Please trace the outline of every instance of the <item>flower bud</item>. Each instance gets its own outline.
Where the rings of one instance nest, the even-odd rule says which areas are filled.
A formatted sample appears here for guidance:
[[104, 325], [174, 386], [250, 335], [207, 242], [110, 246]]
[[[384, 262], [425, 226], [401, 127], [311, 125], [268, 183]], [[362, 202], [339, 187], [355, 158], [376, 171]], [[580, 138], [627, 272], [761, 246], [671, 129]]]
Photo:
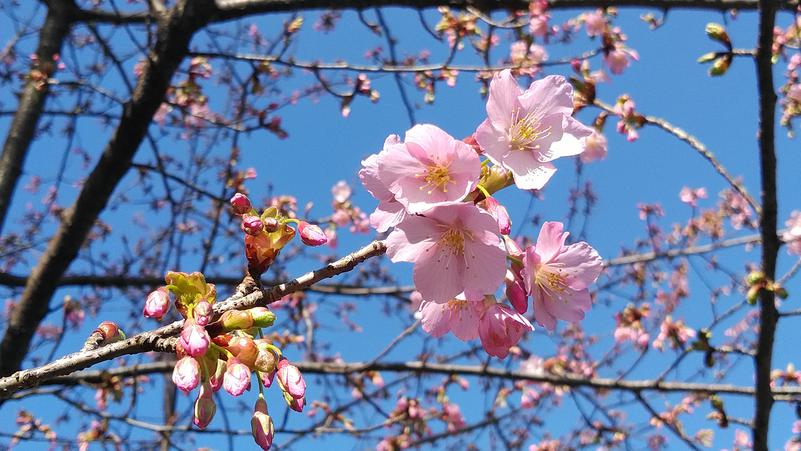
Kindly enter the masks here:
[[209, 347], [211, 340], [205, 328], [192, 320], [186, 320], [180, 337], [180, 341], [183, 348], [188, 355], [194, 357], [198, 357], [205, 354]]
[[250, 389], [250, 371], [248, 367], [242, 363], [235, 357], [228, 358], [227, 366], [223, 381], [223, 386], [227, 392], [233, 396], [239, 396], [246, 391]]
[[291, 409], [302, 412], [305, 402], [305, 398], [306, 384], [304, 379], [298, 368], [290, 364], [287, 359], [283, 359], [278, 362], [278, 368], [276, 374], [279, 385], [283, 392], [285, 400]]
[[519, 273], [516, 273], [511, 270], [507, 270], [505, 279], [506, 291], [506, 295], [512, 305], [518, 313], [523, 314], [527, 311], [528, 303], [528, 297], [525, 289], [523, 280]]
[[103, 337], [103, 342], [106, 344], [112, 343], [126, 338], [124, 332], [120, 330], [116, 323], [109, 321], [103, 321], [95, 330], [95, 332], [99, 332]]
[[498, 224], [501, 235], [509, 235], [511, 231], [511, 221], [506, 208], [502, 205], [493, 197], [490, 197], [481, 202], [486, 211], [491, 214]]
[[710, 39], [720, 42], [728, 47], [732, 45], [728, 34], [723, 26], [719, 24], [715, 23], [708, 23], [705, 28], [705, 32]]
[[308, 246], [317, 246], [325, 244], [328, 240], [328, 238], [319, 226], [308, 223], [304, 221], [300, 221], [298, 227], [300, 235], [301, 241]]
[[248, 310], [247, 311], [250, 315], [252, 319], [252, 327], [259, 327], [259, 328], [272, 326], [276, 318], [276, 315], [266, 307], [255, 307]]
[[202, 384], [197, 398], [194, 405], [193, 423], [200, 429], [205, 429], [212, 420], [216, 412], [216, 405], [211, 394], [213, 393], [211, 385], [207, 382], [207, 383]]
[[222, 387], [227, 366], [225, 361], [218, 360], [216, 365], [215, 370], [209, 377], [209, 382], [211, 387], [214, 392], [217, 392]]
[[200, 378], [200, 367], [198, 361], [192, 357], [187, 356], [180, 359], [176, 364], [173, 371], [172, 380], [179, 389], [187, 393], [194, 389], [198, 385]]
[[194, 308], [193, 313], [195, 320], [197, 324], [204, 327], [209, 324], [213, 311], [211, 304], [204, 300], [197, 304]]
[[254, 413], [251, 420], [251, 427], [254, 440], [264, 451], [269, 450], [272, 444], [274, 436], [274, 425], [272, 420], [267, 411], [267, 405], [262, 395], [259, 395], [254, 409]]
[[252, 207], [251, 203], [248, 197], [240, 193], [236, 193], [230, 200], [230, 203], [236, 215], [243, 215], [251, 211]]
[[249, 235], [255, 236], [261, 233], [264, 228], [264, 224], [259, 217], [254, 215], [246, 216], [243, 217], [241, 226], [243, 231]]
[[248, 312], [239, 310], [230, 310], [225, 312], [224, 312], [220, 319], [220, 323], [225, 331], [229, 331], [253, 328], [253, 319]]
[[[255, 341], [258, 352], [256, 359], [254, 363], [254, 368], [260, 372], [269, 374], [275, 372], [276, 368], [277, 358], [270, 348], [270, 343], [266, 340], [260, 339]], [[270, 379], [270, 385], [272, 381], [272, 376]], [[266, 381], [263, 381], [266, 385]]]
[[252, 338], [244, 336], [239, 336], [231, 340], [227, 348], [240, 362], [249, 367], [253, 367], [258, 355], [258, 350]]
[[709, 75], [714, 76], [720, 76], [725, 74], [729, 68], [732, 61], [732, 56], [729, 54], [716, 58], [709, 70]]
[[279, 223], [277, 219], [272, 217], [268, 217], [263, 219], [263, 223], [265, 231], [269, 233], [271, 233], [276, 232], [279, 228], [280, 223]]
[[159, 320], [168, 312], [170, 305], [169, 295], [167, 290], [162, 287], [150, 293], [147, 298], [143, 313], [144, 317], [153, 318]]
[[276, 373], [277, 369], [274, 367], [272, 371], [268, 372], [259, 372], [259, 377], [261, 378], [263, 385], [264, 383], [265, 388], [268, 388], [272, 386]]

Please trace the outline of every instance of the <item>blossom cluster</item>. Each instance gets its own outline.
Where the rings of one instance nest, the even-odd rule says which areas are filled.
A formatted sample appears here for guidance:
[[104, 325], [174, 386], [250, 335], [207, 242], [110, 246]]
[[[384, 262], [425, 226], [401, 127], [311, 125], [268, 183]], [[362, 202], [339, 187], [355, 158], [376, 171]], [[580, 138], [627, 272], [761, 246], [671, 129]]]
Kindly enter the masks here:
[[[487, 117], [470, 138], [460, 141], [432, 124], [417, 125], [407, 131], [402, 141], [398, 135], [389, 135], [382, 150], [364, 160], [359, 176], [366, 189], [380, 202], [370, 217], [371, 225], [379, 232], [390, 232], [386, 239], [387, 253], [393, 262], [414, 262], [413, 277], [419, 299], [424, 330], [437, 337], [449, 332], [463, 340], [480, 338], [485, 351], [503, 359], [532, 326], [526, 316], [529, 295], [533, 298], [534, 320], [552, 331], [557, 320], [580, 321], [591, 306], [589, 287], [601, 273], [602, 262], [597, 252], [585, 242], [567, 244], [568, 234], [559, 222], [545, 222], [535, 245], [521, 249], [511, 237], [511, 222], [507, 210], [491, 194], [513, 184], [523, 190], [542, 189], [557, 170], [552, 163], [556, 158], [580, 155], [586, 148], [586, 138], [593, 136], [593, 130], [573, 118], [573, 88], [563, 77], [551, 76], [535, 81], [524, 92], [509, 70], [497, 73], [490, 84]], [[503, 283], [511, 307], [497, 300], [495, 293]]]
[[273, 325], [276, 315], [265, 307], [256, 307], [245, 310], [229, 310], [216, 317], [213, 308], [216, 298], [216, 286], [206, 282], [202, 273], [169, 272], [165, 278], [167, 285], [152, 292], [147, 298], [143, 312], [146, 317], [161, 319], [170, 309], [170, 294], [174, 296], [175, 308], [185, 320], [176, 347], [177, 361], [171, 379], [179, 389], [186, 393], [200, 387], [194, 405], [193, 424], [204, 430], [212, 420], [216, 412], [216, 404], [212, 395], [221, 388], [236, 398], [251, 389], [251, 379], [255, 372], [260, 389], [251, 423], [253, 436], [257, 444], [265, 450], [271, 447], [274, 434], [274, 427], [261, 391], [276, 379], [289, 407], [299, 412], [304, 408], [306, 384], [299, 370], [282, 356], [281, 350], [265, 338], [261, 338], [261, 329]]

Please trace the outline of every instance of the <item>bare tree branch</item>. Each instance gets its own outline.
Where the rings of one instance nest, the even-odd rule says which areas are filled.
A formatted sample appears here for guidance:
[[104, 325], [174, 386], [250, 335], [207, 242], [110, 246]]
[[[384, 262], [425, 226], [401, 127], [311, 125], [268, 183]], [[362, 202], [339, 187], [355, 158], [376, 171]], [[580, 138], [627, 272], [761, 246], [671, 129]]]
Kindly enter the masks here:
[[58, 62], [53, 59], [60, 53], [62, 44], [69, 32], [71, 15], [75, 7], [71, 0], [60, 0], [48, 3], [48, 11], [43, 25], [39, 33], [39, 42], [35, 54], [37, 59], [34, 63], [20, 97], [0, 155], [0, 233], [2, 231], [6, 216], [10, 207], [17, 182], [21, 174], [27, 154], [34, 137], [50, 88], [49, 78], [57, 69]]
[[[174, 337], [181, 329], [183, 321], [181, 320], [151, 331], [138, 334], [125, 340], [85, 352], [74, 353], [40, 367], [17, 372], [11, 376], [0, 379], [0, 399], [6, 398], [21, 388], [32, 387], [49, 378], [70, 373], [119, 356], [152, 351], [173, 352], [176, 340]], [[280, 299], [287, 294], [302, 290], [317, 282], [351, 270], [361, 263], [370, 258], [383, 255], [387, 249], [382, 241], [375, 241], [361, 249], [323, 267], [265, 291], [255, 291], [248, 294], [238, 293], [222, 302], [215, 304], [214, 314], [218, 315], [229, 310], [265, 306]]]

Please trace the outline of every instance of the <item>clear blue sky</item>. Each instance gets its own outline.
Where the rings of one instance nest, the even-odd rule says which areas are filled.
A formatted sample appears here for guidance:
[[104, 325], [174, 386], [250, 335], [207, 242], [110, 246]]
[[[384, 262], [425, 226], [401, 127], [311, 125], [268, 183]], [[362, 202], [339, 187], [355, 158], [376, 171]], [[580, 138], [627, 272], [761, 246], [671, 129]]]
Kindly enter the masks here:
[[[737, 59], [725, 77], [711, 79], [695, 60], [700, 54], [720, 48], [702, 32], [707, 21], [724, 21], [720, 13], [671, 11], [666, 24], [653, 32], [639, 18], [641, 10], [623, 10], [618, 22], [641, 57], [626, 73], [599, 87], [598, 97], [611, 104], [622, 93], [630, 93], [643, 113], [663, 117], [693, 134], [710, 147], [732, 174], [741, 175], [751, 193], [759, 193], [757, 168], [755, 70], [750, 60]], [[256, 199], [266, 194], [269, 183], [276, 193], [294, 194], [300, 203], [314, 202], [313, 217], [329, 213], [330, 187], [342, 178], [356, 187], [355, 201], [368, 211], [376, 203], [358, 185], [356, 174], [361, 159], [379, 149], [388, 133], [403, 133], [410, 125], [391, 75], [372, 79], [382, 98], [376, 105], [358, 97], [348, 118], [340, 116], [337, 102], [326, 96], [316, 102], [305, 99], [281, 113], [290, 139], [280, 140], [268, 133], [253, 133], [242, 141], [241, 167], [256, 167], [259, 177], [247, 184]], [[588, 240], [607, 258], [646, 235], [644, 223], [638, 218], [636, 204], [659, 202], [668, 214], [660, 224], [685, 223], [690, 209], [679, 201], [678, 192], [684, 186], [706, 186], [711, 196], [702, 206], [712, 206], [725, 183], [691, 148], [655, 128], [644, 129], [635, 144], [614, 133], [614, 120], [607, 124], [609, 157], [584, 169], [600, 197], [588, 227]], [[318, 338], [335, 344], [334, 352], [347, 361], [371, 359], [413, 319], [401, 309], [398, 320], [384, 317], [381, 310], [397, 301], [328, 297], [321, 304], [323, 328]], [[484, 103], [470, 74], [462, 74], [456, 88], [439, 87], [434, 105], [423, 105], [422, 94], [409, 87], [418, 122], [434, 123], [458, 138], [470, 134], [485, 116]], [[353, 13], [345, 13], [335, 32], [323, 35], [311, 29], [317, 15], [308, 14], [299, 42], [289, 51], [299, 59], [362, 62], [364, 50], [386, 43], [365, 30]], [[432, 50], [432, 61], [441, 61], [445, 49], [420, 28], [416, 13], [393, 9], [385, 13], [400, 44], [400, 54], [427, 48]], [[780, 222], [801, 205], [794, 176], [801, 162], [798, 144], [779, 133]], [[564, 220], [567, 210], [568, 189], [575, 184], [573, 161], [565, 160], [534, 209], [543, 220]], [[138, 313], [142, 304], [133, 304], [117, 292], [110, 291], [98, 318], [88, 318], [84, 329], [67, 336], [58, 354], [77, 349], [96, 323], [109, 317], [124, 320], [131, 309]], [[7, 402], [0, 411], [1, 432], [11, 432], [17, 408], [28, 408], [52, 425], [66, 409], [43, 396], [23, 402]], [[27, 163], [23, 183], [32, 175], [48, 176], [56, 172], [58, 160], [51, 157], [54, 148], [61, 149], [63, 140], [57, 136], [38, 140]], [[598, 333], [608, 346], [614, 314], [628, 301], [611, 295], [601, 295], [599, 307], [589, 314], [584, 326], [589, 333]], [[676, 316], [690, 317], [690, 326], [704, 326], [709, 319], [708, 294], [696, 273], [691, 274], [691, 294]], [[798, 357], [794, 345], [800, 337], [793, 318], [782, 321], [776, 346], [774, 368], [781, 368]], [[480, 419], [489, 400], [479, 382], [473, 379], [467, 393], [448, 392], [460, 404], [469, 424]], [[715, 449], [730, 446], [735, 426], [723, 431], [702, 417], [710, 411], [706, 403], [684, 421], [691, 433], [706, 427], [716, 429]], [[755, 14], [743, 13], [728, 25], [735, 47], [753, 47], [755, 39]], [[771, 447], [780, 448], [788, 437], [794, 414], [789, 405], [776, 404], [772, 426]], [[160, 421], [160, 382], [148, 389], [136, 411], [137, 418]], [[549, 431], [558, 434], [580, 421], [574, 407], [566, 398], [565, 407], [548, 416]], [[80, 146], [96, 157], [109, 133], [105, 130], [94, 133], [92, 120], [83, 121]], [[512, 214], [517, 232], [529, 199], [524, 193], [509, 191], [500, 196]], [[364, 327], [362, 332], [349, 332], [335, 316], [336, 307], [348, 301], [359, 305], [354, 320]], [[722, 253], [721, 263], [741, 272], [747, 262], [758, 261], [758, 251]], [[419, 352], [424, 337], [415, 335], [385, 358], [399, 361]], [[552, 340], [541, 330], [528, 338], [527, 347], [547, 357], [553, 351]], [[630, 377], [649, 378], [662, 372], [666, 359], [652, 356]], [[594, 47], [583, 37], [570, 46], [549, 46], [552, 60]], [[66, 205], [77, 191], [69, 185], [85, 172], [76, 157], [68, 161], [76, 170], [58, 193]], [[334, 254], [341, 255], [369, 241], [373, 236], [342, 236]], [[751, 363], [742, 362], [728, 382], [751, 385]], [[86, 421], [71, 410], [71, 420], [55, 429], [68, 438]], [[219, 436], [197, 435], [197, 446], [225, 449], [225, 440]], [[235, 429], [249, 429], [248, 412], [255, 397], [247, 398], [244, 416], [231, 412]], [[116, 228], [130, 227], [131, 215], [114, 212], [103, 215]], [[374, 441], [352, 443], [328, 436], [324, 446], [364, 448]], [[270, 395], [271, 410], [280, 424], [285, 409], [276, 392]], [[399, 265], [391, 268], [400, 283], [410, 283], [412, 267]], [[444, 353], [467, 349], [467, 344], [449, 339], [436, 346]], [[371, 409], [353, 417], [360, 427], [381, 420]], [[19, 219], [25, 203], [39, 200], [22, 193], [15, 201], [13, 219]], [[740, 406], [735, 416], [751, 416], [751, 403], [727, 399], [727, 406]], [[311, 259], [292, 263], [291, 271], [296, 275], [319, 265]], [[268, 37], [278, 21], [274, 18], [253, 18]], [[311, 82], [313, 77], [299, 73], [299, 81], [280, 85], [287, 92]], [[15, 101], [7, 84], [0, 91], [0, 104], [5, 110]], [[310, 377], [309, 402], [321, 392], [322, 380]], [[697, 356], [684, 370], [670, 374], [678, 381], [690, 376], [692, 363], [701, 364]], [[220, 264], [219, 273], [234, 274], [241, 262]], [[167, 139], [182, 156], [192, 143]], [[111, 254], [124, 251], [112, 237], [104, 246]], [[194, 271], [198, 262], [188, 257], [177, 270]], [[59, 290], [52, 304], [66, 295], [81, 295], [77, 288]], [[237, 450], [252, 447], [249, 437], [236, 438]], [[300, 428], [307, 422], [294, 414], [287, 427]], [[7, 42], [13, 32], [0, 23], [0, 40]], [[487, 436], [465, 436], [485, 448], [489, 442]], [[143, 145], [135, 161], [149, 161], [151, 154]], [[781, 251], [780, 274], [793, 262]], [[507, 54], [506, 43], [493, 52], [494, 61]], [[229, 143], [224, 140], [214, 152], [225, 156]], [[320, 444], [306, 440], [297, 449], [312, 449]], [[554, 67], [545, 72], [567, 74], [569, 67]], [[302, 349], [292, 349], [287, 356], [302, 359]], [[720, 302], [730, 306], [740, 299], [737, 294]], [[92, 269], [84, 263], [75, 263], [73, 271]], [[123, 92], [113, 74], [108, 85]], [[132, 438], [149, 438], [151, 433], [136, 431]], [[681, 448], [668, 430], [663, 432], [677, 449]], [[17, 449], [39, 449], [40, 444], [23, 444]], [[800, 289], [797, 280], [787, 287], [791, 294]], [[521, 227], [524, 234], [536, 236], [535, 228]], [[53, 314], [46, 322], [60, 324], [60, 316]], [[92, 392], [81, 393], [86, 403], [92, 403]], [[9, 120], [1, 118], [0, 132], [6, 131]], [[192, 401], [182, 396], [179, 412]], [[586, 111], [579, 116], [588, 122], [594, 116]], [[713, 283], [723, 283], [719, 275], [708, 276]], [[628, 415], [643, 419], [638, 407]], [[571, 12], [557, 12], [554, 18], [566, 18]], [[129, 178], [121, 186], [129, 188], [135, 179]], [[654, 397], [652, 403], [662, 408], [661, 398]], [[278, 445], [288, 437], [280, 434], [275, 441]], [[112, 406], [113, 412], [123, 412], [124, 406]], [[475, 63], [469, 56], [456, 62]], [[427, 16], [433, 24], [436, 15], [430, 11]], [[223, 427], [218, 417], [212, 427]], [[216, 89], [208, 83], [212, 98]], [[143, 321], [140, 328], [154, 325]], [[22, 264], [14, 271], [25, 272]], [[389, 410], [392, 402], [381, 404]]]

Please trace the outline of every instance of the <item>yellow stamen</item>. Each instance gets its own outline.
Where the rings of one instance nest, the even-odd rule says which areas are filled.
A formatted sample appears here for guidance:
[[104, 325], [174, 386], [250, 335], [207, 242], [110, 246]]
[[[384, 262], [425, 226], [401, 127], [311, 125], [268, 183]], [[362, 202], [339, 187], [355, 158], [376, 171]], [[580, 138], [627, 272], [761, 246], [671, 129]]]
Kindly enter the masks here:
[[428, 189], [427, 194], [432, 194], [435, 189], [440, 191], [443, 193], [447, 193], [447, 186], [452, 183], [450, 171], [448, 165], [444, 165], [439, 163], [435, 163], [428, 166], [424, 174], [416, 174], [415, 177], [420, 178], [422, 177], [426, 184], [420, 187], [420, 190]]
[[526, 113], [523, 117], [519, 117], [521, 110], [516, 108], [512, 116], [512, 125], [508, 132], [508, 137], [511, 147], [516, 150], [535, 150], [539, 148], [539, 144], [535, 142], [543, 139], [550, 135], [551, 127], [542, 128], [542, 124], [543, 114], [538, 111], [533, 111]]

